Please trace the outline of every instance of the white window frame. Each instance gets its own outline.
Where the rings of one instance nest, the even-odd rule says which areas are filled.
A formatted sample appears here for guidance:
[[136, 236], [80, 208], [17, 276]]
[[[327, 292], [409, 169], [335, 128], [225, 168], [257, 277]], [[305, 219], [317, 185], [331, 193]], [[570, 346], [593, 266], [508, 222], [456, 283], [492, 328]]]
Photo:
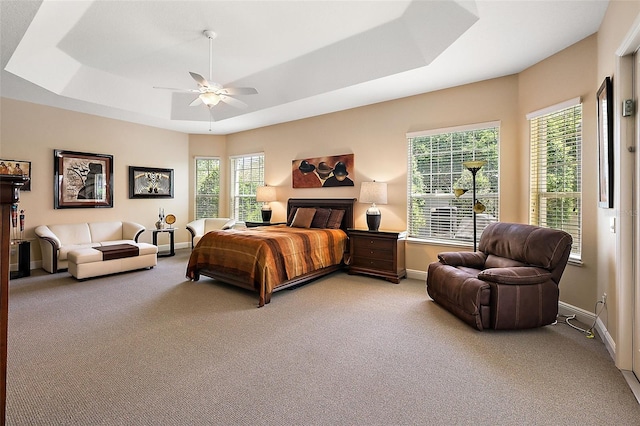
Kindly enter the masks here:
[[[220, 157], [195, 156], [194, 161], [194, 171], [195, 169], [194, 178], [194, 218], [199, 219], [207, 217], [218, 217], [220, 212], [220, 202], [221, 184], [220, 186], [221, 176], [220, 174], [221, 170], [221, 161]], [[209, 160], [217, 161], [218, 163], [219, 178], [217, 192], [217, 214], [201, 214], [198, 208], [198, 202], [199, 198], [204, 197], [210, 197], [210, 194], [199, 194], [199, 181], [198, 170], [199, 172], [198, 163], [200, 161], [211, 161]]]
[[[408, 133], [407, 137], [408, 155], [408, 169], [407, 220], [408, 234], [411, 239], [421, 240], [431, 243], [466, 247], [473, 246], [473, 210], [472, 173], [463, 166], [462, 162], [477, 159], [489, 161], [477, 174], [477, 188], [476, 199], [488, 207], [485, 212], [476, 216], [478, 241], [484, 228], [489, 223], [499, 220], [499, 185], [500, 121], [480, 123]], [[428, 168], [432, 171], [415, 177], [420, 180], [422, 188], [418, 188], [414, 183], [414, 162], [419, 161], [412, 151], [415, 143], [430, 137], [450, 138], [449, 150], [436, 148], [431, 154], [425, 154], [424, 158], [431, 158]], [[495, 143], [486, 149], [477, 146], [476, 142], [469, 142], [475, 132], [488, 131], [495, 131]], [[458, 198], [454, 194], [455, 185], [463, 186], [468, 191]], [[457, 149], [461, 137], [466, 137], [461, 149]]]
[[256, 200], [256, 191], [259, 186], [264, 186], [264, 153], [254, 153], [248, 154], [238, 155], [230, 157], [230, 211], [231, 217], [239, 221], [262, 221], [261, 216], [261, 207]]
[[[581, 262], [582, 232], [582, 133], [584, 116], [581, 98], [577, 97], [555, 105], [530, 113], [526, 117], [529, 122], [530, 150], [530, 223], [535, 225], [564, 230], [572, 235], [573, 241], [570, 260], [576, 262]], [[579, 108], [580, 116], [579, 123], [566, 124], [567, 128], [562, 134], [564, 146], [568, 148], [575, 147], [575, 158], [573, 162], [564, 160], [555, 162], [551, 159], [547, 159], [547, 148], [551, 142], [558, 142], [559, 138], [548, 139], [547, 123], [554, 118], [559, 118], [565, 115], [571, 116], [572, 110]], [[547, 171], [549, 167], [560, 169], [567, 175], [575, 174], [577, 182], [571, 181], [567, 184], [557, 184], [564, 187], [564, 191], [547, 191]], [[564, 215], [553, 214], [552, 202], [559, 200], [565, 206], [572, 209], [570, 214]], [[575, 188], [569, 187], [575, 184]]]

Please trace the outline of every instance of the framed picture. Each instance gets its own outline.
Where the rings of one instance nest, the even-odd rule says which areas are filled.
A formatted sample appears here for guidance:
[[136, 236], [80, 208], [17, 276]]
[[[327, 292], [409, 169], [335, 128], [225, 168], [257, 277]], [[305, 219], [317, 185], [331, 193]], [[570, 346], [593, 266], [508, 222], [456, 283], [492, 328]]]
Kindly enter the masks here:
[[342, 155], [310, 158], [292, 160], [292, 188], [318, 188], [344, 186], [354, 186], [353, 175], [354, 177], [354, 154], [346, 154]]
[[113, 155], [87, 153], [58, 150], [54, 150], [54, 209], [71, 208], [92, 208], [113, 207]]
[[[19, 175], [26, 176], [31, 178], [31, 162], [27, 161], [14, 160], [10, 160], [0, 159], [0, 175]], [[20, 188], [21, 191], [30, 191], [31, 187], [31, 183], [30, 179], [25, 185]]]
[[174, 169], [140, 167], [136, 166], [129, 166], [129, 198], [174, 198]]
[[597, 93], [597, 132], [598, 148], [598, 173], [599, 193], [598, 206], [604, 208], [613, 208], [613, 164], [614, 160], [613, 151], [613, 100], [612, 81], [610, 77], [606, 77], [599, 89]]

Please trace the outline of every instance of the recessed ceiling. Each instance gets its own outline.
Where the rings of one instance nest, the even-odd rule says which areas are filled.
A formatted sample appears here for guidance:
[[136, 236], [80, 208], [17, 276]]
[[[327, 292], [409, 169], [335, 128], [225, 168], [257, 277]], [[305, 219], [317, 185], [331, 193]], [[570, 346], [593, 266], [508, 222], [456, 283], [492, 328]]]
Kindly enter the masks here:
[[[361, 106], [516, 73], [598, 31], [609, 1], [423, 1], [62, 1], [1, 1], [2, 65], [0, 96], [189, 133], [226, 134]], [[209, 110], [203, 106], [188, 106], [197, 95], [153, 88], [158, 86], [196, 90], [197, 86], [188, 71], [196, 72], [225, 86], [254, 86], [259, 94], [237, 97], [250, 106], [242, 110], [222, 103]], [[209, 41], [202, 31], [211, 29], [218, 34], [212, 43], [211, 71], [209, 59]]]

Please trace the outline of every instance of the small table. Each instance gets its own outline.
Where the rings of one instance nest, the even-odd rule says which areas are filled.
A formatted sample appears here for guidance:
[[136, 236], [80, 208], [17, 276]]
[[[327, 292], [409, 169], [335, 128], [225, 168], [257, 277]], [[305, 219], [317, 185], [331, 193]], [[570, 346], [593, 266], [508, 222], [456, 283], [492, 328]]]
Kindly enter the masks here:
[[170, 241], [169, 245], [170, 249], [168, 253], [162, 253], [158, 252], [157, 257], [167, 257], [175, 255], [174, 232], [177, 228], [164, 228], [162, 229], [152, 229], [152, 241], [155, 246], [158, 246], [157, 240], [159, 235], [157, 234], [165, 232], [169, 233]]
[[245, 224], [247, 228], [249, 228], [261, 226], [270, 226], [286, 224], [286, 222], [257, 222], [245, 221]]
[[350, 249], [350, 257], [349, 274], [363, 274], [383, 278], [393, 283], [399, 283], [401, 278], [406, 277], [405, 260], [405, 246], [406, 232], [386, 231], [374, 231], [354, 229], [348, 229]]
[[10, 245], [10, 265], [17, 265], [17, 269], [12, 269], [10, 272], [10, 279], [26, 277], [30, 276], [30, 241], [24, 240], [11, 240]]

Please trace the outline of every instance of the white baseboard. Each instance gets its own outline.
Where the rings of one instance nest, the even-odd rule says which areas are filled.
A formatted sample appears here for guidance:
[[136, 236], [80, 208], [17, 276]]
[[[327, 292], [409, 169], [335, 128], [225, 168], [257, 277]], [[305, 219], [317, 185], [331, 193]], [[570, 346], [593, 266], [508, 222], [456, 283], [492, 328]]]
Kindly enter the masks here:
[[575, 315], [576, 319], [582, 323], [590, 327], [595, 323], [594, 329], [604, 344], [612, 359], [615, 363], [615, 342], [612, 338], [605, 325], [599, 317], [596, 319], [596, 314], [563, 302], [559, 302], [559, 314], [564, 315]]
[[568, 316], [575, 315], [576, 319], [577, 320], [586, 325], [591, 326], [595, 319], [595, 314], [564, 302], [560, 301], [558, 304], [559, 311], [559, 315], [566, 315]]
[[631, 371], [627, 370], [619, 370], [622, 372], [623, 376], [627, 382], [638, 403], [640, 403], [640, 383], [638, 379], [635, 374]]
[[[178, 243], [174, 243], [174, 250], [187, 248], [191, 248], [191, 243], [189, 242], [182, 242]], [[170, 251], [170, 244], [160, 244], [162, 245], [158, 245], [158, 248], [159, 252], [166, 252]]]
[[407, 278], [411, 279], [415, 279], [425, 281], [425, 285], [426, 283], [427, 271], [411, 270], [407, 269]]

